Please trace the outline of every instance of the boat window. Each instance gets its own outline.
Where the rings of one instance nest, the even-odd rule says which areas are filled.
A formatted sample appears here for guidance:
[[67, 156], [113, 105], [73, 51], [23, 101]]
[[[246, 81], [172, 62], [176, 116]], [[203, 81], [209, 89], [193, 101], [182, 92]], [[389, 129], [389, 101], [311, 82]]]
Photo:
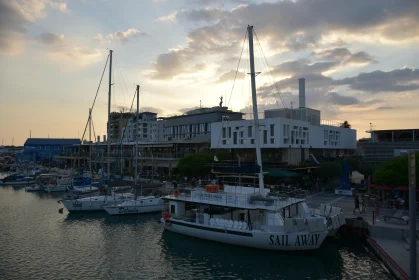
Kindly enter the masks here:
[[171, 205], [170, 209], [170, 213], [175, 213], [175, 205]]

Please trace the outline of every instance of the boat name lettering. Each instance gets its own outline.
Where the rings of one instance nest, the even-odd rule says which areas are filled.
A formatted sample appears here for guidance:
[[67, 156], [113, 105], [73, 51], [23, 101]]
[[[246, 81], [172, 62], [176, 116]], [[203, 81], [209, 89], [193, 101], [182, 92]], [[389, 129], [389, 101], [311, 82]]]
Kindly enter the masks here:
[[135, 213], [139, 212], [138, 211], [138, 209], [136, 208], [131, 208], [133, 209], [127, 208], [122, 207], [120, 208], [119, 209], [119, 214]]
[[[320, 238], [320, 234], [306, 234], [302, 235], [297, 235], [294, 245], [295, 247], [306, 246], [314, 246], [318, 245], [318, 242]], [[270, 235], [270, 238], [269, 245], [276, 246], [290, 246], [289, 242], [288, 235]]]
[[280, 246], [290, 246], [288, 238], [288, 235], [270, 235], [270, 240], [269, 245]]

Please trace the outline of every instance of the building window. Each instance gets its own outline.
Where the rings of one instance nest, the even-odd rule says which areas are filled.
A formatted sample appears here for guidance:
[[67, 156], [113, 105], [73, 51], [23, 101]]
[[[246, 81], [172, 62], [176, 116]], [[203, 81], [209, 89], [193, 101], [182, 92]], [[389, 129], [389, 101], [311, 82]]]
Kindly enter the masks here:
[[55, 146], [54, 149], [55, 150], [59, 150], [59, 146]]
[[50, 150], [50, 147], [49, 146], [45, 146], [45, 150]]
[[267, 144], [267, 130], [264, 130], [263, 133], [263, 143], [266, 144]]
[[270, 144], [275, 144], [275, 138], [271, 138], [270, 140]]
[[244, 136], [244, 132], [242, 131], [240, 131], [240, 137], [243, 138]]
[[226, 127], [222, 128], [222, 137], [225, 138], [226, 138], [226, 128], [224, 128]]
[[37, 146], [36, 149], [39, 150], [42, 148], [39, 146]]
[[327, 145], [327, 141], [324, 141], [324, 145], [326, 146]]
[[237, 132], [234, 132], [233, 135], [233, 144], [237, 144]]
[[288, 144], [288, 140], [290, 139], [283, 139], [284, 144]]
[[228, 138], [231, 138], [231, 127], [228, 127]]
[[271, 124], [270, 127], [270, 136], [273, 137], [274, 135], [274, 129], [275, 125], [273, 124]]
[[223, 145], [225, 145], [229, 144], [229, 140], [222, 140]]
[[252, 137], [252, 126], [248, 126], [248, 137]]
[[244, 139], [240, 139], [240, 144], [246, 144], [246, 140]]
[[251, 144], [255, 144], [255, 139], [251, 139]]

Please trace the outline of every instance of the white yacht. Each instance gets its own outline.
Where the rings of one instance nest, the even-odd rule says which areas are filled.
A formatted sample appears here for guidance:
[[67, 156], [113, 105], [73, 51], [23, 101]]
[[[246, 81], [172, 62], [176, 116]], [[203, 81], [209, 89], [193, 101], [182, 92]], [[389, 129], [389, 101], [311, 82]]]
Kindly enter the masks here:
[[103, 206], [110, 205], [118, 205], [126, 200], [130, 200], [134, 198], [134, 195], [130, 193], [126, 193], [118, 194], [115, 193], [111, 195], [94, 196], [77, 199], [67, 199], [62, 201], [66, 209], [70, 212], [96, 211], [104, 211]]
[[[225, 185], [207, 185], [205, 189], [192, 190], [190, 195], [181, 193], [177, 189], [174, 194], [163, 198], [169, 202], [169, 212], [162, 212], [161, 220], [164, 225], [164, 229], [170, 231], [198, 238], [230, 244], [270, 250], [309, 250], [319, 248], [327, 236], [335, 232], [344, 222], [341, 208], [322, 205], [317, 215], [310, 209], [305, 199], [286, 196], [281, 197], [269, 195], [269, 190], [265, 190], [264, 183], [260, 145], [261, 137], [258, 116], [255, 78], [257, 74], [254, 68], [253, 43], [253, 27], [248, 25], [250, 68], [255, 138], [255, 146], [257, 163], [254, 176], [247, 176], [256, 180], [258, 187], [252, 187]], [[245, 177], [240, 175], [239, 183]], [[193, 206], [193, 210], [186, 211]]]
[[153, 196], [141, 196], [134, 199], [124, 201], [120, 204], [116, 205], [108, 205], [103, 207], [106, 212], [111, 215], [137, 214], [140, 213], [161, 212], [160, 211], [166, 208], [164, 201], [160, 198]]

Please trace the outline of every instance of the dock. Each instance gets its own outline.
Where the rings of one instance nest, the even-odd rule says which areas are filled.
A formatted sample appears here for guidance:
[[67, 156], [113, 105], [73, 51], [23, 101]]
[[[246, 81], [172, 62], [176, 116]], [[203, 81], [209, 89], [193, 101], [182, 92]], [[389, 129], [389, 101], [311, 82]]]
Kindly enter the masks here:
[[[414, 277], [409, 277], [410, 263], [409, 226], [403, 217], [409, 216], [409, 211], [406, 209], [398, 209], [380, 208], [378, 217], [373, 213], [376, 207], [367, 206], [365, 213], [353, 213], [354, 207], [354, 198], [351, 196], [340, 196], [333, 193], [320, 192], [310, 195], [309, 200], [310, 205], [315, 208], [320, 206], [320, 204], [327, 204], [340, 207], [344, 210], [344, 214], [347, 225], [361, 231], [362, 234], [368, 233], [365, 237], [367, 242], [374, 252], [397, 279], [419, 279], [419, 274]], [[417, 223], [417, 228], [419, 228], [419, 218], [415, 221], [407, 221]], [[395, 219], [384, 219], [384, 216], [395, 217]], [[419, 258], [417, 258], [417, 267], [419, 267]], [[417, 239], [417, 248], [419, 248], [419, 240]], [[416, 235], [419, 239], [419, 230]], [[419, 217], [419, 212], [416, 216]]]

